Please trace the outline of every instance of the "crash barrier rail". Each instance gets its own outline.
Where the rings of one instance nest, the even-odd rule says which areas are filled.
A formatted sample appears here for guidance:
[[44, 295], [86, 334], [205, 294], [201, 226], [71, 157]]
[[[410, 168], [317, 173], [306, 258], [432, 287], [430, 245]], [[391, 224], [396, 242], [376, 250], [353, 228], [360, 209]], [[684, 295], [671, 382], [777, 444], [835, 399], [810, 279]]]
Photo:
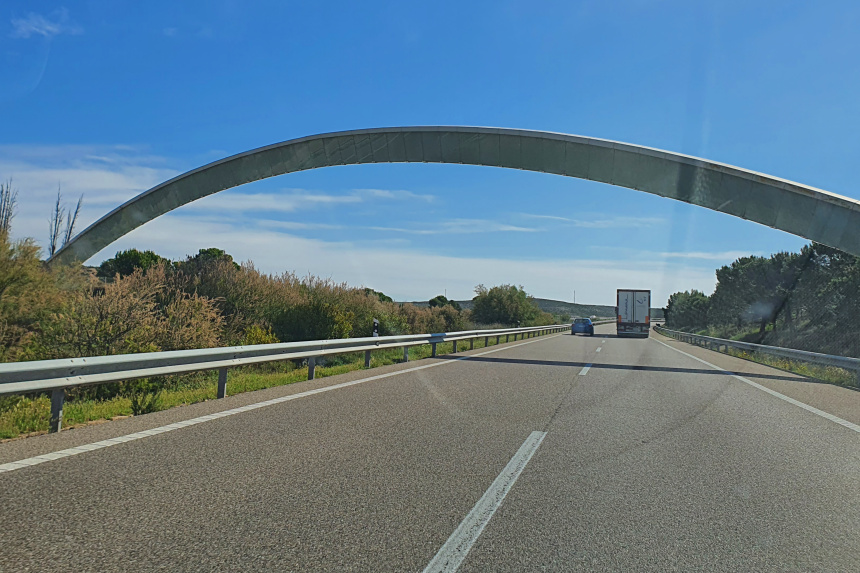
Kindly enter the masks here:
[[436, 356], [437, 343], [453, 342], [453, 352], [457, 353], [458, 341], [470, 340], [470, 349], [474, 348], [474, 340], [483, 337], [487, 346], [493, 336], [499, 344], [503, 335], [506, 341], [570, 330], [570, 324], [546, 326], [464, 331], [448, 333], [422, 334], [296, 342], [89, 357], [9, 363], [0, 364], [0, 396], [52, 391], [50, 432], [59, 431], [62, 423], [62, 411], [66, 389], [143, 378], [219, 369], [217, 398], [226, 397], [227, 371], [229, 367], [308, 358], [308, 379], [314, 379], [316, 359], [320, 357], [365, 351], [365, 367], [370, 367], [371, 351], [393, 348], [404, 348], [404, 361], [408, 361], [409, 347], [430, 344], [432, 357]]
[[663, 335], [668, 336], [680, 341], [704, 347], [711, 350], [727, 352], [729, 348], [777, 357], [824, 366], [836, 367], [855, 373], [857, 377], [855, 383], [860, 388], [860, 359], [799, 350], [723, 339], [684, 332], [667, 329], [656, 325], [653, 330]]

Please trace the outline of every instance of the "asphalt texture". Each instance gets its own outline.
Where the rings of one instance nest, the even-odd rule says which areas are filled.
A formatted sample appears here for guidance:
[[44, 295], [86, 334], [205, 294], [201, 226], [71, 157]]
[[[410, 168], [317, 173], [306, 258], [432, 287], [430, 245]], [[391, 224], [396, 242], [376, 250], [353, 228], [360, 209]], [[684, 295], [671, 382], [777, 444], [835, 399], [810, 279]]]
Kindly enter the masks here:
[[612, 325], [598, 327], [595, 337], [563, 335], [542, 337], [479, 351], [338, 376], [76, 430], [0, 444], [0, 464], [272, 398], [390, 372], [399, 374], [0, 474], [0, 571], [423, 571], [533, 431], [547, 434], [463, 561], [461, 571], [860, 571], [860, 434], [764, 392], [678, 352], [672, 346], [854, 423], [860, 419], [860, 392], [812, 382], [787, 373], [655, 336], [651, 339], [615, 339]]

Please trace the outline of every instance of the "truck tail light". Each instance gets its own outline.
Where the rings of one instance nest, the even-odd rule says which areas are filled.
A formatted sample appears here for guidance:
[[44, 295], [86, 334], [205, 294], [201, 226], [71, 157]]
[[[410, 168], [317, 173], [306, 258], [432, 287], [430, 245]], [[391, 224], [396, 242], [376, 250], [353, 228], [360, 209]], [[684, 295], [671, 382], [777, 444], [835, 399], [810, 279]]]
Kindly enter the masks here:
[[650, 315], [647, 315], [646, 318], [645, 322], [646, 324], [650, 324]]
[[617, 317], [617, 322], [620, 323], [622, 322], [622, 316], [619, 314]]

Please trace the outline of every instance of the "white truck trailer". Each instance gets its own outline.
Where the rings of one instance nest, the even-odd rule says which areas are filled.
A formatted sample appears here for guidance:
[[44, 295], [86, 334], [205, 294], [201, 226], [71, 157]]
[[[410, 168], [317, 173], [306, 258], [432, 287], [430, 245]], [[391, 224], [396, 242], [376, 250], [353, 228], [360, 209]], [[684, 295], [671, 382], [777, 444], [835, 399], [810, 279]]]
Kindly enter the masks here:
[[617, 305], [616, 309], [617, 321], [617, 336], [631, 336], [648, 337], [650, 328], [650, 317], [651, 295], [650, 290], [630, 289], [617, 289]]

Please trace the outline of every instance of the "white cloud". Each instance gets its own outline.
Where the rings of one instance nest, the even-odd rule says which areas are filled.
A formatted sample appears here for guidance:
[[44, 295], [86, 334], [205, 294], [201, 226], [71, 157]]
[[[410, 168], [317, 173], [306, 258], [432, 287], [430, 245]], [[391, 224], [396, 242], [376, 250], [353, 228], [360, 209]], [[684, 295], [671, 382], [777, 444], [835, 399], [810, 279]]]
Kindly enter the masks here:
[[262, 220], [257, 222], [257, 225], [274, 229], [299, 230], [329, 230], [344, 229], [345, 227], [341, 225], [317, 223], [309, 223], [289, 221], [267, 220]]
[[520, 215], [529, 218], [542, 219], [559, 221], [566, 222], [570, 222], [574, 220], [565, 217], [546, 215], [530, 214], [526, 213], [523, 213]]
[[756, 256], [760, 256], [764, 253], [759, 252], [743, 251], [723, 251], [721, 252], [665, 252], [657, 253], [657, 255], [663, 258], [714, 260], [734, 260], [743, 257]]
[[660, 218], [638, 217], [615, 217], [607, 219], [581, 220], [573, 220], [574, 226], [586, 228], [621, 228], [644, 227], [648, 227], [664, 223], [665, 219]]
[[42, 241], [47, 234], [47, 220], [59, 186], [66, 202], [72, 205], [82, 193], [85, 197], [76, 229], [81, 230], [112, 209], [147, 189], [176, 175], [177, 171], [166, 166], [165, 159], [143, 153], [137, 148], [126, 146], [23, 146], [8, 145], [0, 147], [0, 179], [12, 179], [14, 187], [19, 190], [18, 211], [13, 224], [13, 235], [17, 237], [30, 236]]
[[435, 200], [435, 196], [427, 194], [417, 194], [413, 192], [405, 190], [362, 189], [357, 189], [356, 192], [373, 197], [393, 199], [415, 199], [427, 202], [432, 202]]
[[368, 227], [370, 230], [421, 235], [485, 233], [492, 232], [538, 232], [543, 229], [523, 227], [482, 219], [455, 219], [439, 223], [437, 227], [421, 228], [387, 227], [378, 226]]
[[585, 228], [597, 228], [601, 229], [616, 228], [636, 228], [653, 226], [665, 223], [665, 219], [652, 217], [627, 217], [623, 216], [603, 218], [583, 219], [577, 219], [559, 216], [521, 213], [522, 217], [558, 221], [567, 223], [571, 226]]
[[257, 193], [223, 192], [203, 198], [193, 203], [189, 209], [210, 211], [251, 212], [291, 213], [301, 209], [313, 207], [363, 203], [374, 200], [401, 200], [416, 199], [422, 201], [433, 201], [433, 195], [420, 195], [401, 190], [355, 189], [346, 194], [331, 194], [300, 189], [285, 189], [277, 193]]
[[24, 18], [11, 19], [13, 29], [10, 35], [13, 38], [20, 38], [25, 39], [35, 36], [41, 36], [47, 38], [62, 34], [81, 34], [83, 31], [80, 27], [70, 21], [68, 12], [64, 7], [51, 13], [49, 18], [36, 13], [30, 13]]
[[226, 191], [200, 199], [183, 209], [183, 213], [192, 213], [196, 211], [223, 212], [231, 213], [264, 211], [271, 213], [288, 213], [313, 206], [358, 203], [362, 202], [362, 197], [358, 195], [333, 195], [321, 193], [311, 193], [293, 189], [283, 193], [243, 193]]
[[[0, 179], [12, 178], [14, 187], [19, 188], [19, 205], [12, 232], [17, 237], [30, 236], [42, 241], [45, 237], [49, 212], [60, 186], [65, 201], [71, 204], [83, 193], [84, 199], [77, 230], [82, 230], [108, 212], [142, 192], [179, 174], [179, 170], [170, 168], [165, 158], [147, 153], [139, 147], [120, 145], [0, 145]], [[230, 190], [203, 198], [183, 208], [180, 214], [214, 222], [221, 220], [248, 222], [243, 213], [267, 213], [274, 219], [281, 215], [314, 208], [343, 206], [375, 201], [432, 201], [434, 196], [417, 194], [403, 190], [358, 189], [342, 194], [333, 194], [297, 189], [286, 189], [275, 193], [246, 193]], [[283, 230], [329, 230], [343, 227], [311, 222], [272, 221], [265, 223], [254, 220], [254, 225], [266, 225]]]
[[655, 306], [662, 305], [671, 292], [693, 288], [708, 292], [713, 291], [715, 280], [713, 270], [687, 267], [680, 263], [650, 260], [623, 260], [613, 261], [568, 259], [532, 261], [434, 255], [403, 248], [358, 246], [350, 242], [330, 242], [293, 236], [274, 229], [238, 227], [227, 221], [202, 220], [174, 214], [168, 214], [145, 225], [119, 240], [89, 260], [89, 264], [96, 264], [120, 250], [131, 248], [150, 249], [170, 258], [181, 258], [200, 249], [214, 246], [225, 249], [238, 260], [253, 260], [258, 269], [268, 272], [295, 271], [301, 274], [310, 273], [380, 290], [399, 300], [425, 300], [447, 289], [449, 298], [461, 299], [473, 297], [473, 287], [480, 283], [488, 285], [507, 283], [520, 284], [537, 297], [570, 300], [576, 288], [578, 301], [600, 304], [614, 304], [615, 289], [629, 284], [633, 276], [637, 286], [652, 289]]

